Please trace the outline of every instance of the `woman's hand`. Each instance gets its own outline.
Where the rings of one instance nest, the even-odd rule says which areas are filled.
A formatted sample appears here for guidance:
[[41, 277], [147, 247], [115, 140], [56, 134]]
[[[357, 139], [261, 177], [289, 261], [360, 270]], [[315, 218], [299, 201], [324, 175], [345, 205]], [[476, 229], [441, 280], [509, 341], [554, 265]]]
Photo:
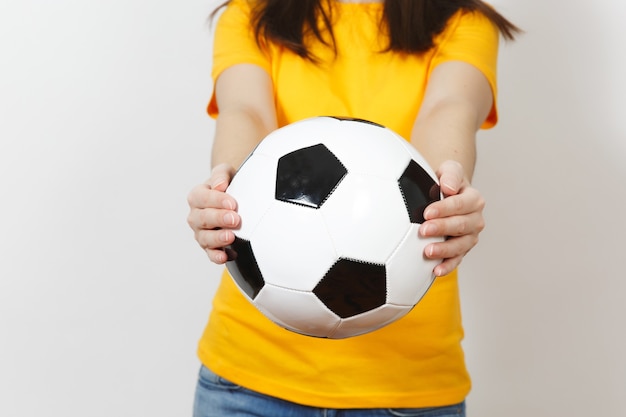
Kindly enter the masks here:
[[192, 189], [188, 196], [188, 202], [190, 210], [187, 220], [189, 225], [194, 232], [196, 241], [204, 248], [211, 261], [217, 264], [224, 264], [228, 259], [223, 248], [234, 241], [235, 236], [231, 229], [238, 227], [240, 223], [240, 218], [236, 211], [237, 207], [236, 201], [225, 192], [234, 174], [234, 169], [225, 163], [217, 166], [212, 170], [210, 178], [204, 183]]
[[427, 245], [424, 251], [425, 256], [430, 259], [443, 259], [442, 263], [435, 267], [434, 272], [436, 276], [442, 276], [450, 273], [460, 264], [463, 258], [478, 242], [479, 233], [483, 230], [485, 225], [482, 212], [485, 205], [483, 197], [476, 189], [472, 187], [465, 175], [462, 166], [456, 161], [447, 161], [442, 164], [437, 172], [440, 182], [441, 190], [445, 198], [428, 206], [424, 213], [425, 222], [421, 226], [419, 230], [420, 235], [426, 237], [444, 236], [448, 238], [444, 242]]

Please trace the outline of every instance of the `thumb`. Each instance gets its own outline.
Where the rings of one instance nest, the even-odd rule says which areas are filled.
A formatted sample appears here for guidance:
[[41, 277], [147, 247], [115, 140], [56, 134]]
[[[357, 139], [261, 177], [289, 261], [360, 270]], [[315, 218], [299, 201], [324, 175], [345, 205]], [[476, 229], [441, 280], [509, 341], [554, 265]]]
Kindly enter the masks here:
[[438, 176], [442, 193], [446, 196], [454, 195], [458, 193], [464, 185], [465, 179], [463, 168], [459, 162], [451, 160], [447, 160], [441, 164], [437, 172], [437, 176]]
[[210, 187], [215, 190], [222, 191], [226, 190], [233, 176], [235, 171], [233, 167], [225, 162], [221, 164], [217, 165], [212, 169], [210, 177], [207, 182]]

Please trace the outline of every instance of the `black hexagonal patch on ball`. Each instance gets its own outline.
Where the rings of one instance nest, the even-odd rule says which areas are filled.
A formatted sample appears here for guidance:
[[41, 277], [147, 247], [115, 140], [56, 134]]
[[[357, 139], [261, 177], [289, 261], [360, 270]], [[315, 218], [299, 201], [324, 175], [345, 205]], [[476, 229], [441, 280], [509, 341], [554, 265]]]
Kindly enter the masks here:
[[346, 169], [334, 154], [323, 144], [318, 144], [313, 146], [300, 149], [287, 154], [280, 158], [278, 162], [275, 194], [275, 198], [279, 200], [319, 209], [347, 173]]
[[425, 221], [423, 214], [426, 207], [433, 202], [440, 200], [440, 187], [422, 167], [412, 159], [406, 169], [398, 181], [411, 222], [420, 224]]
[[250, 241], [236, 237], [235, 241], [225, 249], [228, 256], [228, 261], [226, 264], [229, 272], [241, 289], [253, 300], [263, 287], [265, 283], [252, 249]]
[[329, 309], [342, 318], [348, 318], [374, 309], [386, 303], [386, 269], [384, 265], [374, 264], [347, 259], [341, 259], [335, 263], [314, 289], [313, 292]]

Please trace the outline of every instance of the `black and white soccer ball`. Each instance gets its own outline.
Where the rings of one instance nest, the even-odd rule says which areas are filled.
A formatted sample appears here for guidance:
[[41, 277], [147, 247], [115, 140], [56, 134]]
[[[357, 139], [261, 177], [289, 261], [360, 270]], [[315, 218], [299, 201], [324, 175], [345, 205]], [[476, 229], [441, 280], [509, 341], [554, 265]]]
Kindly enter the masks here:
[[426, 259], [423, 254], [425, 245], [442, 239], [426, 239], [418, 236], [418, 227], [424, 221], [423, 212], [427, 205], [442, 198], [436, 175], [417, 151], [399, 135], [384, 127], [364, 120], [329, 117], [316, 117], [290, 124], [271, 133], [257, 146], [236, 173], [227, 191], [236, 199], [242, 222], [233, 244], [229, 246], [227, 268], [242, 293], [268, 318], [284, 328], [305, 335], [329, 338], [344, 338], [363, 334], [383, 327], [408, 313], [424, 295], [434, 280], [433, 270], [438, 261]]

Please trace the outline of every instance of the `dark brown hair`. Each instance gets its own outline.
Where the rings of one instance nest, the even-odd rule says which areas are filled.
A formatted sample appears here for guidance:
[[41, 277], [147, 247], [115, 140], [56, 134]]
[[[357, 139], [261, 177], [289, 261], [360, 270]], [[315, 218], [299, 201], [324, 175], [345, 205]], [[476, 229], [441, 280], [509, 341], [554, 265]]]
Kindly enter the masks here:
[[[495, 24], [505, 39], [512, 40], [519, 29], [490, 6], [480, 0], [384, 0], [384, 6], [381, 27], [388, 35], [388, 46], [386, 50], [407, 53], [422, 53], [434, 47], [434, 37], [443, 31], [449, 18], [460, 9], [480, 12]], [[324, 7], [324, 2], [333, 0], [263, 0], [253, 2], [252, 23], [258, 41], [270, 41], [286, 47], [298, 55], [308, 59], [315, 60], [309, 51], [305, 42], [307, 35], [311, 34], [334, 49], [334, 38], [332, 30], [332, 17], [329, 13], [333, 9]], [[324, 30], [329, 34], [330, 44], [323, 36]]]

